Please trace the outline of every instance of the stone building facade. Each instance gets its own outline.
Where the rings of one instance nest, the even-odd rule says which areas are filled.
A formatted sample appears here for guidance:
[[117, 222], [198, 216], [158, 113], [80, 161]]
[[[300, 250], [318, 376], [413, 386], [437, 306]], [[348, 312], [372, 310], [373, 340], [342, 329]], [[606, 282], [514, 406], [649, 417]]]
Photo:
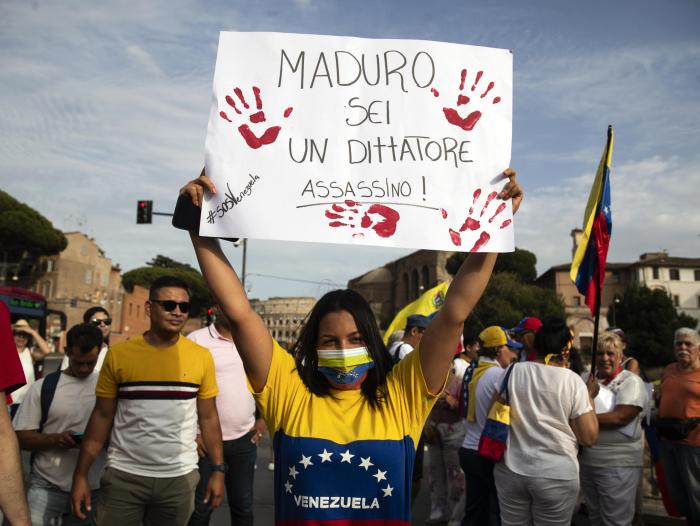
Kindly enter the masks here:
[[312, 297], [272, 297], [266, 300], [251, 299], [250, 302], [255, 311], [261, 316], [272, 336], [285, 348], [289, 348], [296, 340], [299, 334], [299, 329], [308, 314], [316, 303], [316, 299]]
[[[68, 243], [66, 249], [56, 256], [41, 257], [40, 272], [34, 286], [34, 291], [46, 297], [48, 308], [63, 311], [66, 315], [68, 328], [75, 324], [82, 322], [83, 313], [90, 307], [99, 305], [105, 308], [110, 314], [113, 320], [113, 327], [120, 327], [124, 290], [121, 284], [121, 269], [108, 258], [95, 240], [80, 232], [65, 232]], [[48, 327], [49, 336], [55, 336], [60, 328], [55, 326]]]
[[443, 251], [419, 250], [350, 280], [347, 288], [357, 291], [369, 302], [381, 329], [386, 328], [399, 310], [407, 304], [415, 300], [425, 291], [444, 281], [450, 281], [451, 277], [445, 268], [447, 259], [455, 252]]
[[[607, 316], [610, 309], [613, 323], [615, 318], [615, 306], [629, 285], [643, 285], [653, 289], [662, 289], [668, 293], [678, 311], [700, 319], [700, 258], [686, 258], [669, 256], [666, 252], [643, 253], [637, 261], [629, 263], [607, 263], [601, 303], [601, 312], [599, 330], [605, 330], [608, 326]], [[567, 323], [574, 330], [576, 346], [582, 349], [590, 349], [594, 330], [594, 319], [584, 302], [584, 298], [578, 291], [569, 276], [570, 263], [553, 266], [536, 279], [536, 284], [555, 291], [563, 300], [567, 316]], [[580, 240], [581, 231], [576, 229], [571, 232], [573, 242], [572, 257]]]

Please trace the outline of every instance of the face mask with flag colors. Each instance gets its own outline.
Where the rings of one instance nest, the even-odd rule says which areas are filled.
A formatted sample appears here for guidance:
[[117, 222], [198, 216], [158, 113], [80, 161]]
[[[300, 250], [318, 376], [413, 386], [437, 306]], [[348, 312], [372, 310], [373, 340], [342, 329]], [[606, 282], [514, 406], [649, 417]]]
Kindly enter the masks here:
[[375, 366], [366, 346], [348, 349], [317, 350], [318, 356], [318, 370], [331, 382], [337, 384], [350, 384], [359, 380], [365, 372]]

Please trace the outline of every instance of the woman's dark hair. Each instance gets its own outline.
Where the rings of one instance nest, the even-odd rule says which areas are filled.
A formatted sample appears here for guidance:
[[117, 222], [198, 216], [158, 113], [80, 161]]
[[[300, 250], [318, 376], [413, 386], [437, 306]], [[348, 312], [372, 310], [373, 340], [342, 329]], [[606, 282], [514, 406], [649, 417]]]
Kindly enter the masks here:
[[95, 314], [99, 312], [103, 313], [108, 317], [110, 316], [108, 311], [104, 308], [100, 306], [93, 306], [86, 310], [83, 316], [83, 323], [89, 323], [92, 319]]
[[320, 320], [327, 314], [342, 311], [346, 311], [351, 314], [375, 365], [368, 371], [368, 375], [361, 385], [361, 391], [372, 407], [376, 407], [386, 395], [385, 388], [386, 377], [393, 366], [393, 362], [383, 342], [370, 306], [362, 296], [354, 291], [346, 289], [327, 292], [314, 306], [301, 329], [298, 339], [291, 349], [300, 377], [308, 389], [314, 394], [321, 396], [330, 396], [331, 385], [323, 374], [318, 371], [318, 357], [317, 350]]
[[566, 347], [572, 338], [570, 330], [563, 319], [555, 317], [550, 317], [545, 319], [542, 326], [535, 335], [534, 346], [538, 357], [542, 358], [549, 354], [560, 354]]

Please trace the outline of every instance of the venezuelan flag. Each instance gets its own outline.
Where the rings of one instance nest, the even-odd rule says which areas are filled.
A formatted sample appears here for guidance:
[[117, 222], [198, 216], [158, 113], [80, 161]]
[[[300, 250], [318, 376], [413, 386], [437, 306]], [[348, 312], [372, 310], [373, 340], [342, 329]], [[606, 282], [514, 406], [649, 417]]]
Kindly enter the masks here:
[[599, 302], [605, 275], [605, 266], [612, 228], [610, 174], [613, 145], [613, 131], [611, 125], [608, 129], [607, 144], [600, 162], [584, 214], [583, 233], [571, 265], [570, 276], [576, 285], [579, 292], [585, 296], [585, 302], [589, 307], [593, 315]]
[[396, 331], [404, 329], [408, 317], [415, 314], [428, 316], [434, 313], [442, 307], [449, 284], [448, 282], [443, 282], [423, 293], [418, 299], [407, 305], [402, 309], [399, 312], [391, 322], [384, 335], [384, 343], [386, 344], [391, 334]]

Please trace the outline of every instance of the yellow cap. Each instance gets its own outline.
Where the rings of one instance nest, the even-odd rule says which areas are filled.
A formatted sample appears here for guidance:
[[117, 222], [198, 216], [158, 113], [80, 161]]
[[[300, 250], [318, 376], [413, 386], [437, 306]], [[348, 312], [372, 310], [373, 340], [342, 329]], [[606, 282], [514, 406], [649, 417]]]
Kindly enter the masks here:
[[499, 326], [490, 326], [482, 331], [479, 335], [479, 339], [481, 340], [483, 346], [487, 348], [499, 347], [505, 345], [517, 349], [522, 348], [522, 344], [509, 339], [505, 329]]

